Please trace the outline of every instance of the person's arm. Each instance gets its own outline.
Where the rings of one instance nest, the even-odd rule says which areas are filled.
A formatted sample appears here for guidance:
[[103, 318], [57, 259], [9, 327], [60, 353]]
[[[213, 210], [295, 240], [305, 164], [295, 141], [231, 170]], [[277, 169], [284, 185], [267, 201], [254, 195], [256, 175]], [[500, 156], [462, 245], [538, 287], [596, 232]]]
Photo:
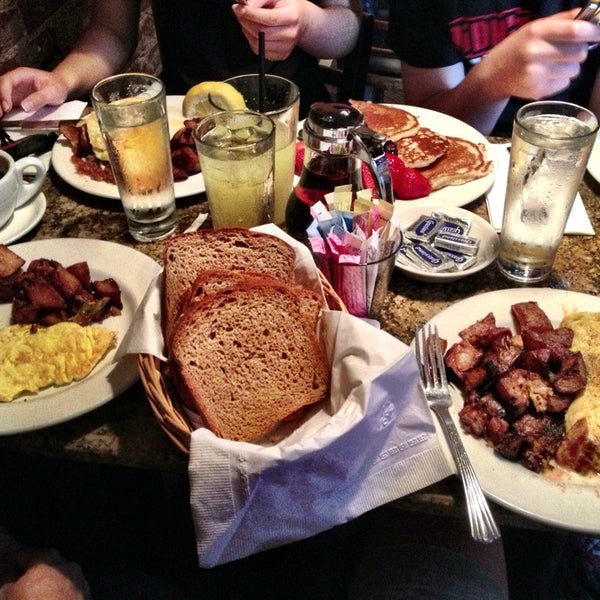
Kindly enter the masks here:
[[0, 77], [0, 115], [17, 105], [28, 111], [37, 109], [47, 104], [54, 105], [60, 104], [68, 98], [76, 98], [88, 92], [97, 81], [120, 70], [131, 55], [137, 44], [139, 14], [140, 4], [139, 0], [96, 0], [93, 5], [90, 23], [73, 49], [51, 72], [25, 67], [16, 68]]
[[587, 58], [587, 42], [600, 40], [600, 28], [590, 23], [572, 20], [576, 11], [570, 11], [546, 18], [535, 20], [519, 29], [495, 47], [465, 75], [463, 67], [460, 63], [447, 67], [430, 69], [416, 67], [402, 63], [402, 74], [406, 104], [422, 106], [452, 115], [470, 124], [485, 134], [489, 134], [511, 96], [536, 100], [555, 94], [567, 87], [572, 79], [579, 74], [581, 64]]
[[119, 71], [131, 56], [137, 46], [140, 8], [140, 0], [96, 0], [93, 6], [90, 24], [74, 48], [64, 60], [54, 69], [54, 73], [62, 77], [66, 83], [71, 97], [77, 97], [89, 91], [97, 81]]
[[354, 46], [359, 33], [361, 8], [360, 0], [323, 0], [317, 4], [306, 0], [250, 0], [245, 4], [234, 4], [233, 9], [253, 50], [258, 53], [258, 35], [261, 30], [265, 32], [265, 52], [268, 60], [281, 60], [286, 59], [296, 45], [317, 58], [334, 58], [344, 56], [350, 52]]

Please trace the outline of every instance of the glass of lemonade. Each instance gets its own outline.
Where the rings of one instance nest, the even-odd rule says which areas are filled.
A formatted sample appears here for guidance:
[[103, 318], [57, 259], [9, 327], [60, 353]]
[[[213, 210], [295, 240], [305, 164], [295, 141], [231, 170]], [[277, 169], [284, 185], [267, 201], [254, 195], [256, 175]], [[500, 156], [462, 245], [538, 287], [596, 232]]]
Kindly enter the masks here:
[[126, 73], [101, 80], [92, 90], [92, 101], [107, 148], [109, 158], [131, 234], [136, 240], [146, 242], [163, 239], [171, 235], [176, 230], [176, 211], [165, 90], [161, 80], [153, 76], [141, 73]]
[[547, 278], [550, 274], [561, 239], [593, 146], [598, 128], [598, 121], [591, 111], [570, 103], [551, 101], [541, 101], [528, 104], [520, 108], [516, 115], [511, 143], [510, 162], [498, 260], [499, 269], [507, 278], [524, 283], [538, 282]]
[[299, 89], [294, 83], [282, 77], [269, 74], [264, 75], [263, 86], [261, 90], [258, 74], [248, 74], [230, 78], [225, 81], [238, 90], [244, 98], [247, 108], [254, 111], [261, 111], [260, 94], [262, 90], [263, 97], [262, 113], [271, 117], [275, 123], [276, 130], [275, 139], [274, 205], [273, 222], [279, 226], [284, 226], [286, 206], [293, 184], [299, 109]]
[[273, 221], [273, 209], [275, 125], [271, 117], [251, 111], [223, 111], [204, 118], [195, 128], [194, 135], [202, 169], [208, 202], [214, 228], [233, 227], [252, 227]]

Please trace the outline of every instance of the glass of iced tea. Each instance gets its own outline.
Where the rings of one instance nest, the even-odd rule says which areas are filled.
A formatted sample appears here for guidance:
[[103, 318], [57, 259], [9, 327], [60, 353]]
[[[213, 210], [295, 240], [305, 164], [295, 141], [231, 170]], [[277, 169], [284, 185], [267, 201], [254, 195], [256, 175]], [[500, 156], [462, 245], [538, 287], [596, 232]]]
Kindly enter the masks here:
[[173, 234], [176, 228], [176, 211], [167, 114], [165, 88], [161, 80], [151, 75], [140, 73], [126, 73], [103, 79], [92, 90], [92, 101], [107, 148], [109, 159], [115, 178], [131, 235], [138, 241], [148, 242], [163, 239]]
[[590, 110], [570, 103], [551, 101], [541, 101], [527, 104], [519, 109], [515, 118], [511, 143], [510, 162], [498, 260], [499, 269], [507, 278], [523, 283], [541, 282], [550, 275], [557, 251], [598, 131], [598, 120]]
[[271, 117], [275, 123], [276, 130], [275, 137], [274, 205], [273, 222], [279, 226], [284, 226], [287, 203], [293, 184], [299, 111], [299, 90], [296, 84], [280, 76], [265, 74], [262, 83], [262, 87], [258, 74], [246, 74], [227, 79], [226, 83], [230, 84], [242, 94], [247, 108], [253, 111], [259, 111]]
[[270, 117], [252, 111], [243, 110], [218, 112], [205, 118], [195, 127], [194, 135], [202, 169], [210, 213], [214, 228], [233, 227], [252, 227], [271, 222], [273, 214], [275, 124]]

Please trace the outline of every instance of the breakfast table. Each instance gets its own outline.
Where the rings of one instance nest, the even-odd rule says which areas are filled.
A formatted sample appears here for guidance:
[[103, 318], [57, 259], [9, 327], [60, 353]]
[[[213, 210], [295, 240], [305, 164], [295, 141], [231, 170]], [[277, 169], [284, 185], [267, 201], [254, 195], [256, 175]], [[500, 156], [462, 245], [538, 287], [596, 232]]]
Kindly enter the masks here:
[[[0, 436], [0, 460], [5, 463], [12, 456], [42, 457], [65, 462], [92, 463], [150, 471], [168, 478], [185, 476], [188, 464], [187, 456], [173, 444], [160, 427], [145, 396], [142, 384], [138, 381], [114, 399], [86, 414], [59, 424], [31, 431]], [[138, 243], [131, 238], [119, 202], [96, 197], [69, 186], [51, 168], [42, 190], [47, 202], [46, 212], [38, 225], [18, 242], [59, 238], [89, 238], [120, 243], [143, 253], [161, 263], [163, 243]], [[381, 328], [409, 345], [417, 326], [426, 322], [448, 306], [481, 293], [517, 287], [514, 282], [506, 281], [493, 264], [482, 271], [454, 282], [430, 283], [412, 279], [396, 269], [380, 316]], [[562, 241], [551, 277], [542, 287], [577, 291], [596, 296], [600, 295], [600, 236], [568, 235]], [[465, 514], [462, 490], [457, 476], [449, 478], [397, 500], [393, 504], [405, 509], [444, 514]], [[184, 231], [201, 212], [209, 212], [203, 193], [177, 199], [178, 231]], [[600, 185], [587, 172], [580, 191], [591, 222], [596, 231], [600, 231]], [[549, 526], [493, 503], [493, 511], [500, 523], [527, 528], [544, 528]], [[486, 197], [480, 197], [463, 207], [487, 219]], [[127, 263], [114, 268], [128, 270]]]

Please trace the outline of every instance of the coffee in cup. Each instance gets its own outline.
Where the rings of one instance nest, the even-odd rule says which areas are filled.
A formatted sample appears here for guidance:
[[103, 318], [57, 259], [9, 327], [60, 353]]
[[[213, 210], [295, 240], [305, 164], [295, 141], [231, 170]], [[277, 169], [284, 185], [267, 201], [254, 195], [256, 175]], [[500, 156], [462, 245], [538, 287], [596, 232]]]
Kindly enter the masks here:
[[32, 156], [24, 157], [16, 161], [7, 153], [0, 150], [0, 229], [8, 222], [16, 209], [24, 205], [39, 192], [45, 179], [46, 171], [45, 165], [39, 158]]

